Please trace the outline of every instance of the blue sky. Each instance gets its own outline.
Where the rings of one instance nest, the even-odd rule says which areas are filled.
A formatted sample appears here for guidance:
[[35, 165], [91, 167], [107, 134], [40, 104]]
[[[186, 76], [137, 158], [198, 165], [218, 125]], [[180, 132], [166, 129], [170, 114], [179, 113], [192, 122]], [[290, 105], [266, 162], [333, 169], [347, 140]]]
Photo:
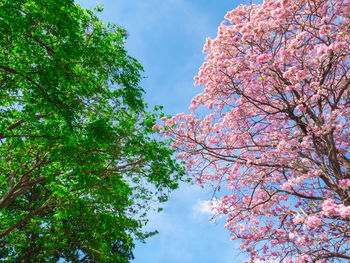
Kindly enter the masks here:
[[[135, 57], [143, 65], [145, 78], [142, 82], [142, 87], [146, 90], [145, 99], [150, 105], [163, 105], [165, 114], [175, 114], [181, 112], [188, 112], [188, 107], [195, 94], [201, 92], [201, 87], [193, 87], [193, 79], [204, 60], [202, 50], [206, 37], [215, 38], [218, 27], [227, 11], [236, 7], [241, 1], [223, 0], [99, 0], [98, 3], [104, 5], [104, 12], [99, 16], [102, 20], [114, 23], [125, 28], [129, 34], [126, 46], [131, 56]], [[147, 227], [150, 230], [157, 229], [159, 234], [149, 239], [146, 244], [136, 244], [134, 263], [237, 263], [244, 261], [244, 256], [239, 254], [239, 243], [230, 241], [229, 232], [223, 228], [224, 220], [222, 219], [214, 223], [209, 220], [211, 216], [205, 204], [211, 197], [210, 189], [201, 189], [195, 186], [181, 185], [180, 189], [173, 192], [162, 213], [151, 213], [149, 217], [150, 221]], [[82, 7], [91, 9], [96, 6], [96, 0], [78, 0]]]

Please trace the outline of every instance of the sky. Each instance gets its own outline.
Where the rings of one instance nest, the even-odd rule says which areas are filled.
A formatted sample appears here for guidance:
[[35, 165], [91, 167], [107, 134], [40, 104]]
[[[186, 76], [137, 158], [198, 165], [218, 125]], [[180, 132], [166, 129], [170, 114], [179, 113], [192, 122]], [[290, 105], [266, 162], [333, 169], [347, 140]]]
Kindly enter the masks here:
[[[173, 115], [182, 112], [188, 113], [188, 107], [192, 98], [202, 91], [202, 87], [194, 87], [193, 80], [205, 58], [202, 49], [207, 37], [215, 38], [219, 24], [223, 21], [225, 14], [243, 1], [223, 0], [98, 0], [80, 0], [76, 1], [84, 8], [94, 9], [96, 3], [104, 5], [104, 12], [98, 16], [105, 22], [111, 22], [126, 29], [128, 33], [126, 48], [131, 56], [135, 57], [144, 67], [144, 78], [141, 85], [146, 92], [144, 99], [151, 105], [164, 105], [164, 113]], [[145, 244], [137, 243], [135, 250], [135, 259], [132, 263], [238, 263], [243, 262], [246, 258], [239, 250], [239, 243], [230, 241], [230, 236], [228, 231], [224, 229], [225, 219], [219, 219], [214, 222], [209, 219], [212, 217], [207, 200], [211, 199], [212, 189], [202, 189], [197, 186], [186, 184], [181, 184], [179, 189], [173, 192], [161, 213], [150, 213], [149, 218], [148, 230], [158, 229], [159, 234], [148, 239]]]

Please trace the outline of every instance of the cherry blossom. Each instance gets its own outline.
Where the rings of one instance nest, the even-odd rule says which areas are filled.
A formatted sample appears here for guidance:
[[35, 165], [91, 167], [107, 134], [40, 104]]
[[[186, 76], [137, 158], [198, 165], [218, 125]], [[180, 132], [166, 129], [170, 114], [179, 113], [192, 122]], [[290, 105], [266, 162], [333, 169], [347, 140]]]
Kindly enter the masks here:
[[241, 249], [249, 254], [252, 260], [276, 260], [287, 263], [321, 262], [343, 262], [350, 259], [350, 114], [350, 3], [345, 0], [266, 0], [260, 5], [241, 5], [226, 14], [225, 19], [218, 28], [218, 36], [214, 39], [207, 39], [203, 51], [207, 54], [194, 83], [205, 90], [193, 99], [189, 108], [190, 114], [179, 114], [171, 118], [163, 118], [166, 136], [173, 138], [173, 146], [179, 153], [178, 158], [185, 163], [188, 173], [198, 185], [210, 184], [215, 187], [216, 202], [215, 211], [227, 219], [226, 228], [232, 233], [232, 239], [241, 240]]

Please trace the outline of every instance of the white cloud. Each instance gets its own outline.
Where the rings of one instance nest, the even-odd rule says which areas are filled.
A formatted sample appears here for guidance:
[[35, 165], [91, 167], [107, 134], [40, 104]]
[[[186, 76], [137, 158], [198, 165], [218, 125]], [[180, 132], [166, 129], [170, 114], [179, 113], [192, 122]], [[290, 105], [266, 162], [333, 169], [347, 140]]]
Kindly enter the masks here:
[[216, 209], [219, 204], [219, 201], [215, 199], [209, 200], [204, 200], [198, 199], [194, 206], [193, 205], [192, 209], [195, 215], [210, 215], [213, 217], [211, 218], [220, 219], [221, 217], [220, 213], [218, 213], [217, 209]]
[[214, 215], [214, 213], [211, 208], [211, 200], [197, 200], [197, 201], [193, 207], [193, 210], [195, 214], [203, 214]]

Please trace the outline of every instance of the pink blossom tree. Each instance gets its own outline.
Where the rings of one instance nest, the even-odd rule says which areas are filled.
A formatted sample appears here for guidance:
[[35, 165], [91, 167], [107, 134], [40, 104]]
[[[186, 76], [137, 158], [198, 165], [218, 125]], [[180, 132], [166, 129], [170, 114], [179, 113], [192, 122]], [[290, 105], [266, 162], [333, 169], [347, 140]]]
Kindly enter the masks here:
[[299, 262], [349, 262], [350, 258], [350, 89], [350, 3], [346, 0], [266, 0], [262, 5], [241, 6], [227, 13], [215, 39], [207, 39], [204, 49], [206, 60], [195, 79], [196, 84], [204, 87], [204, 92], [194, 98], [190, 106], [190, 115], [179, 114], [171, 118], [163, 118], [164, 126], [156, 125], [154, 129], [165, 129], [166, 134], [174, 139], [173, 145], [179, 152], [178, 158], [185, 162], [189, 174], [200, 185], [210, 183], [216, 185], [216, 191], [226, 186], [225, 195], [215, 202], [215, 211], [227, 217], [226, 227], [231, 232], [232, 238], [241, 240], [241, 248], [250, 254], [251, 260], [275, 260], [286, 263]]

